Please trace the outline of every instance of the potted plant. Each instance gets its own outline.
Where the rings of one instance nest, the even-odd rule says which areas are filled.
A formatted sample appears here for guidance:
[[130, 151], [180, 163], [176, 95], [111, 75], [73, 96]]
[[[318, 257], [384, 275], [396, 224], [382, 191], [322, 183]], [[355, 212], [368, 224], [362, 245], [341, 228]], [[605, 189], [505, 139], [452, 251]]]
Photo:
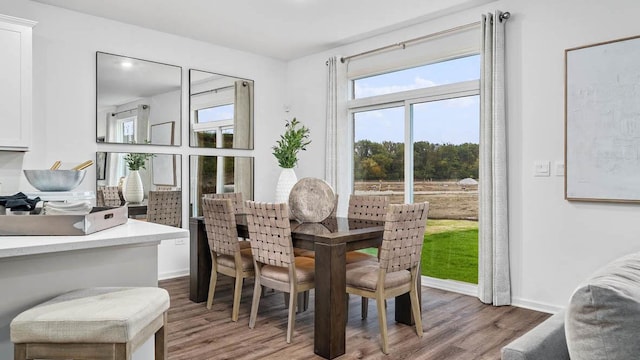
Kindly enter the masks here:
[[272, 147], [274, 155], [278, 161], [278, 163], [282, 170], [279, 177], [276, 189], [276, 202], [288, 202], [289, 193], [297, 181], [296, 175], [293, 169], [297, 164], [299, 151], [305, 151], [307, 145], [311, 144], [310, 135], [310, 130], [299, 122], [295, 117], [290, 122], [286, 121], [284, 134], [281, 135], [275, 146]]
[[140, 169], [146, 169], [146, 160], [154, 156], [154, 154], [146, 153], [128, 153], [124, 159], [130, 171], [125, 184], [124, 196], [126, 201], [134, 203], [142, 202], [144, 198], [144, 193], [142, 181], [139, 172]]

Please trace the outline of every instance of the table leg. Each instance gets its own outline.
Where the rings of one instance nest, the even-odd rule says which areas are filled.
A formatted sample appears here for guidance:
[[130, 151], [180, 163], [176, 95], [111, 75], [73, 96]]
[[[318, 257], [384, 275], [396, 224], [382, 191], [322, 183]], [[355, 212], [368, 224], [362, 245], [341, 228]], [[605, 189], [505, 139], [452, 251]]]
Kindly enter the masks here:
[[332, 359], [345, 354], [346, 311], [345, 248], [345, 244], [329, 244], [315, 243], [315, 302], [314, 341], [314, 353], [327, 359]]
[[202, 218], [190, 218], [189, 224], [190, 234], [190, 286], [189, 299], [197, 303], [207, 301], [211, 271], [211, 256], [209, 252], [209, 248], [204, 221]]

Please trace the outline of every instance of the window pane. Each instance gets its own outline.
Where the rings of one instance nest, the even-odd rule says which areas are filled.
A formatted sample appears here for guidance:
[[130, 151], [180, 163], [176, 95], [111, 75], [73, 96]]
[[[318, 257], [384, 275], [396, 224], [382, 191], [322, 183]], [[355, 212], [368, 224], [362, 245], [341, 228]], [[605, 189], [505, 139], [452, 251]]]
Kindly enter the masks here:
[[354, 99], [401, 92], [405, 91], [455, 83], [464, 81], [477, 80], [480, 78], [480, 55], [474, 55], [466, 57], [421, 66], [403, 70], [382, 74], [359, 79], [353, 81]]
[[354, 194], [385, 195], [390, 197], [392, 203], [404, 203], [404, 107], [398, 107], [354, 113]]
[[232, 120], [234, 117], [234, 104], [225, 105], [208, 108], [201, 109], [197, 110], [197, 122], [200, 123], [225, 120]]
[[429, 201], [429, 219], [435, 223], [430, 223], [423, 250], [422, 271], [424, 275], [473, 283], [477, 283], [477, 256], [478, 182], [479, 128], [479, 96], [471, 96], [437, 101], [414, 104], [411, 109], [413, 124], [414, 150], [414, 168], [413, 190], [414, 202]]

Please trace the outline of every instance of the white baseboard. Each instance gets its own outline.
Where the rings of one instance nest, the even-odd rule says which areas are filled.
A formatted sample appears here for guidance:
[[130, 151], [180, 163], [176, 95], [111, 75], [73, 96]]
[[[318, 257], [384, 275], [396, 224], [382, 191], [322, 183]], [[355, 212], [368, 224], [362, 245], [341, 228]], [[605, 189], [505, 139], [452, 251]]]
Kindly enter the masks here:
[[179, 270], [161, 273], [158, 274], [158, 279], [161, 280], [165, 280], [189, 275], [189, 269], [181, 269], [183, 270]]
[[547, 313], [554, 314], [560, 311], [564, 307], [555, 305], [544, 303], [527, 300], [525, 299], [512, 297], [512, 306], [515, 306], [528, 309]]
[[453, 280], [446, 280], [425, 276], [421, 276], [421, 285], [436, 288], [442, 290], [453, 292], [471, 296], [477, 296], [477, 285], [462, 282]]
[[[477, 296], [477, 285], [451, 280], [446, 280], [423, 276], [421, 276], [421, 285], [471, 296]], [[541, 312], [553, 314], [558, 312], [563, 308], [560, 306], [527, 300], [520, 298], [512, 298], [511, 306], [519, 307]]]

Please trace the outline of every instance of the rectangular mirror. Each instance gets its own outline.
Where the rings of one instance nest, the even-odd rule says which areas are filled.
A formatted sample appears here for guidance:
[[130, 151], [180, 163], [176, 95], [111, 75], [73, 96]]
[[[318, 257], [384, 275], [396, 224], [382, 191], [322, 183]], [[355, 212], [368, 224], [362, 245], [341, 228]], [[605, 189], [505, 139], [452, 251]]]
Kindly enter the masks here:
[[250, 80], [197, 70], [189, 69], [190, 96], [189, 100], [190, 116], [190, 147], [249, 149], [253, 149], [253, 114], [254, 82]]
[[253, 200], [253, 182], [254, 172], [253, 157], [233, 157], [192, 155], [189, 157], [190, 169], [190, 216], [202, 216], [201, 202], [200, 200], [204, 194], [221, 193], [229, 193], [238, 192], [242, 193], [244, 200]]
[[[97, 206], [118, 206], [128, 201], [126, 193], [127, 179], [131, 171], [128, 167], [126, 159], [129, 153], [109, 152], [96, 152], [96, 190], [105, 192], [102, 194], [97, 194]], [[181, 190], [181, 155], [171, 154], [155, 154], [151, 157], [147, 158], [144, 162], [144, 167], [138, 170], [142, 182], [143, 194], [143, 199], [142, 204], [146, 204], [150, 191], [177, 190]], [[104, 201], [104, 205], [99, 203]]]
[[96, 52], [96, 142], [112, 143], [167, 145], [180, 146], [182, 68], [177, 66], [100, 52]]

